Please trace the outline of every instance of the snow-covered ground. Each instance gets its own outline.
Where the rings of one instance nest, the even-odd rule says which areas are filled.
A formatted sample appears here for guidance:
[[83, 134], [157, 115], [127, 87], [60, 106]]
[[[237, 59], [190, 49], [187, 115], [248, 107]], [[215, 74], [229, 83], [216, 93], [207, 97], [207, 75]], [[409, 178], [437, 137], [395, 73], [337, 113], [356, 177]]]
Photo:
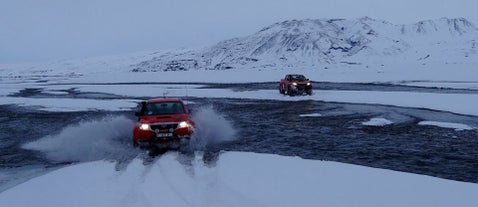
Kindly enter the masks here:
[[362, 123], [362, 125], [369, 126], [383, 126], [391, 124], [393, 124], [393, 122], [389, 120], [384, 118], [376, 117], [377, 118], [373, 118], [368, 121]]
[[140, 159], [133, 160], [124, 171], [115, 171], [115, 163], [106, 161], [90, 162], [66, 167], [36, 178], [0, 194], [0, 206], [139, 206], [143, 207], [154, 206], [321, 206], [422, 206], [451, 206], [472, 207], [478, 203], [478, 185], [412, 174], [332, 162], [306, 160], [296, 157], [286, 157], [275, 155], [234, 152], [221, 153], [216, 163], [209, 165], [205, 164], [200, 155], [190, 157], [174, 153], [168, 153], [158, 158], [150, 165], [144, 165]]
[[309, 114], [304, 114], [298, 115], [301, 117], [319, 117], [324, 116], [322, 114], [318, 113], [313, 113]]
[[[142, 56], [128, 57], [112, 57], [71, 60], [48, 64], [33, 64], [29, 66], [19, 65], [0, 65], [0, 79], [2, 83], [29, 83], [48, 80], [55, 83], [95, 83], [154, 82], [169, 82], [186, 83], [190, 82], [207, 83], [239, 83], [262, 82], [277, 82], [288, 73], [302, 73], [313, 81], [336, 82], [375, 83], [418, 84], [422, 82], [430, 87], [441, 86], [445, 83], [451, 82], [466, 87], [476, 87], [478, 72], [475, 68], [478, 61], [472, 61], [446, 64], [439, 62], [429, 62], [425, 64], [404, 62], [394, 62], [386, 63], [374, 62], [359, 65], [341, 64], [324, 64], [313, 67], [295, 68], [284, 68], [280, 67], [264, 69], [256, 68], [243, 68], [231, 70], [201, 70], [154, 72], [131, 72], [131, 65], [146, 58]], [[150, 57], [146, 53], [144, 56]]]
[[[233, 152], [225, 152], [219, 156], [217, 163], [205, 164], [200, 155], [190, 157], [174, 153], [169, 153], [158, 158], [152, 164], [144, 165], [140, 158], [133, 160], [125, 170], [116, 170], [116, 163], [108, 161], [94, 161], [96, 157], [84, 158], [83, 163], [72, 165], [32, 179], [0, 193], [0, 206], [154, 206], [158, 205], [179, 206], [307, 206], [311, 204], [321, 206], [473, 206], [477, 203], [478, 185], [425, 176], [339, 163], [318, 161], [274, 155]], [[79, 92], [98, 92], [133, 97], [156, 96], [160, 95], [218, 98], [237, 98], [291, 101], [309, 100], [390, 105], [441, 110], [472, 115], [478, 115], [475, 107], [478, 101], [478, 96], [471, 94], [451, 94], [408, 92], [352, 91], [316, 90], [312, 96], [289, 97], [281, 95], [276, 90], [236, 91], [228, 89], [204, 89], [199, 85], [163, 85], [159, 84], [139, 85], [134, 84], [106, 85], [76, 84], [66, 83], [55, 85], [28, 82], [21, 84], [1, 84], [6, 86], [1, 92], [0, 104], [15, 104], [23, 106], [39, 106], [48, 111], [63, 111], [118, 110], [131, 109], [139, 99], [118, 99], [104, 100], [69, 98], [23, 98], [6, 96], [25, 88], [38, 88], [49, 94], [64, 95], [63, 91], [74, 87]], [[39, 150], [46, 146], [52, 159], [80, 157], [83, 149], [75, 150], [74, 145], [66, 150], [59, 150], [64, 142], [75, 141], [75, 136], [68, 136], [80, 132], [68, 128], [58, 135], [24, 146], [25, 148]], [[376, 118], [362, 124], [379, 126], [390, 124], [389, 120]], [[304, 117], [321, 117], [321, 113], [301, 114]], [[121, 118], [112, 120], [126, 125], [131, 124]], [[83, 123], [82, 127], [95, 128], [94, 123]], [[256, 80], [265, 81], [269, 77], [263, 77]], [[442, 124], [433, 123], [438, 126], [447, 127]], [[456, 124], [454, 128], [465, 126]]]
[[130, 110], [137, 105], [138, 100], [116, 100], [112, 101], [108, 100], [77, 99], [69, 98], [58, 99], [52, 98], [32, 98], [10, 97], [2, 97], [0, 100], [0, 105], [14, 104], [16, 105], [30, 107], [38, 107], [38, 109], [46, 111], [61, 111], [65, 112], [70, 111], [89, 111], [102, 110], [109, 111]]
[[470, 89], [477, 90], [478, 88], [478, 82], [470, 82], [462, 81], [458, 82], [448, 81], [440, 81], [436, 82], [424, 81], [415, 81], [411, 82], [402, 84], [405, 85], [411, 86], [430, 87], [444, 88], [463, 89]]
[[[131, 97], [162, 97], [163, 95], [177, 97], [226, 98], [260, 99], [269, 100], [294, 101], [309, 100], [350, 103], [389, 105], [403, 107], [422, 108], [445, 111], [462, 114], [471, 115], [478, 115], [478, 95], [472, 94], [434, 93], [412, 92], [357, 91], [323, 90], [315, 90], [312, 96], [291, 97], [282, 95], [276, 90], [236, 91], [228, 89], [202, 89], [192, 85], [176, 86], [160, 85], [73, 85], [36, 86], [36, 88], [41, 88], [46, 91], [65, 90], [74, 87], [80, 92], [96, 92], [112, 94]], [[65, 98], [60, 99], [40, 98], [31, 98], [1, 97], [0, 104], [14, 104], [28, 106], [38, 106], [48, 111], [54, 110], [71, 111], [98, 110], [121, 110], [134, 107], [137, 100], [116, 99], [112, 100], [71, 99]], [[11, 92], [15, 90], [6, 91]]]
[[474, 128], [470, 126], [465, 124], [455, 123], [446, 122], [428, 121], [422, 121], [417, 124], [421, 125], [425, 125], [441, 127], [445, 128], [449, 128], [454, 129], [459, 131], [462, 130], [473, 130]]

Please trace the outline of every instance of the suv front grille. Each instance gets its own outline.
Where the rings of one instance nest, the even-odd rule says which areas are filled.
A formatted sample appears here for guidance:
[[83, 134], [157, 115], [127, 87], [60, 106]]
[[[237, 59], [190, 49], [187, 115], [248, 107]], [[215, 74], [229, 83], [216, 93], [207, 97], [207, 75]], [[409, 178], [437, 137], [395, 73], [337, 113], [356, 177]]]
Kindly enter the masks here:
[[303, 90], [307, 88], [307, 84], [299, 84], [296, 86], [299, 90]]
[[165, 124], [154, 124], [150, 125], [151, 128], [154, 132], [157, 129], [161, 131], [162, 130], [168, 130], [172, 129], [175, 130], [177, 128], [178, 124], [179, 123], [169, 123]]

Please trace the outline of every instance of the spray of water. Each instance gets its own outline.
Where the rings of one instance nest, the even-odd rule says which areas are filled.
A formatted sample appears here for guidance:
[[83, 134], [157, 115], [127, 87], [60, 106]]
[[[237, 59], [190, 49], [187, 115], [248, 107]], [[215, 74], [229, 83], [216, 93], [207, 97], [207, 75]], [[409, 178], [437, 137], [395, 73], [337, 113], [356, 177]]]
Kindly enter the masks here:
[[193, 136], [191, 140], [190, 146], [196, 149], [202, 149], [207, 146], [217, 144], [224, 142], [236, 140], [236, 131], [233, 126], [231, 122], [225, 118], [225, 116], [221, 114], [214, 110], [213, 106], [206, 106], [196, 110], [192, 117], [196, 124], [195, 130]]
[[[42, 152], [49, 160], [60, 162], [91, 161], [105, 159], [119, 161], [126, 161], [131, 159], [138, 155], [139, 151], [132, 148], [131, 142], [132, 130], [135, 122], [123, 116], [108, 116], [98, 120], [93, 120], [83, 121], [65, 128], [60, 133], [47, 136], [35, 141], [24, 144], [22, 148], [30, 150], [34, 150]], [[208, 146], [224, 142], [236, 140], [236, 133], [231, 122], [226, 119], [223, 115], [215, 111], [212, 106], [199, 108], [192, 117], [196, 124], [194, 133], [190, 143], [191, 148], [197, 150], [201, 150]]]
[[123, 116], [108, 116], [100, 120], [88, 121], [83, 121], [77, 124], [69, 126], [63, 129], [59, 134], [46, 136], [38, 140], [26, 144], [22, 146], [24, 149], [35, 150], [43, 152], [49, 160], [64, 162], [69, 161], [88, 161], [104, 159], [110, 159], [117, 160], [126, 159], [135, 155], [135, 152], [130, 147], [132, 129], [134, 124], [133, 121]]

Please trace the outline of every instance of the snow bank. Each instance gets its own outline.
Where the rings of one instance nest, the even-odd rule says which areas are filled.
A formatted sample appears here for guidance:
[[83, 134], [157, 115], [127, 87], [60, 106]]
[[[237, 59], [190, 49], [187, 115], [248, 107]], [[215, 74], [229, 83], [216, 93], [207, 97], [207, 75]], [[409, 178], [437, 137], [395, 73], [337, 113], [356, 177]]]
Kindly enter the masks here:
[[[292, 97], [281, 95], [275, 90], [239, 91], [239, 92], [226, 89], [205, 89], [191, 88], [187, 90], [187, 95], [191, 97], [210, 98], [244, 98], [249, 99], [272, 100], [293, 101], [312, 100], [334, 102], [366, 104], [376, 104], [418, 108], [424, 108], [471, 115], [478, 115], [478, 109], [474, 106], [478, 105], [478, 95], [474, 94], [431, 93], [415, 92], [401, 92], [379, 91], [352, 91], [330, 90], [315, 90], [313, 96], [304, 96]], [[122, 90], [129, 85], [124, 86], [106, 87], [79, 87], [78, 90], [84, 92], [96, 92], [109, 93], [126, 96], [156, 96], [160, 92], [164, 92], [171, 96], [184, 96], [186, 93], [186, 88], [163, 89], [162, 91], [158, 91], [147, 89], [151, 86], [135, 86], [135, 91], [127, 90]], [[138, 93], [136, 91], [142, 91]]]
[[189, 157], [175, 153], [168, 153], [158, 158], [150, 165], [143, 165], [140, 159], [133, 160], [124, 171], [116, 171], [114, 162], [99, 161], [69, 166], [34, 179], [10, 189], [0, 194], [0, 206], [16, 207], [21, 206], [137, 206], [143, 207], [154, 206], [280, 206], [407, 206], [458, 206], [462, 207], [475, 206], [478, 201], [478, 185], [441, 179], [432, 177], [332, 162], [306, 160], [296, 157], [286, 157], [275, 155], [234, 152], [228, 152], [220, 155], [215, 166], [205, 165], [200, 155]]
[[[394, 92], [372, 91], [351, 91], [329, 90], [316, 90], [312, 96], [291, 97], [282, 95], [275, 90], [242, 91], [238, 92], [226, 89], [192, 89], [188, 91], [190, 97], [211, 98], [243, 98], [248, 99], [271, 100], [294, 101], [312, 100], [334, 102], [365, 104], [376, 104], [398, 106], [403, 107], [424, 108], [471, 115], [478, 115], [478, 109], [474, 106], [478, 105], [478, 95], [474, 94], [452, 94], [432, 93], [410, 92]], [[183, 96], [184, 91], [171, 90], [167, 92], [172, 96]], [[122, 95], [134, 95], [132, 94], [125, 94], [121, 91], [116, 91], [115, 94]], [[96, 88], [99, 92], [103, 92], [101, 88]]]
[[9, 95], [18, 91], [17, 89], [5, 88], [0, 88], [0, 97]]
[[[125, 85], [103, 86], [99, 85], [97, 86], [75, 86], [79, 92], [95, 92], [113, 94], [121, 96], [136, 97], [157, 97], [165, 94], [171, 97], [186, 97], [184, 96], [203, 98], [236, 98], [266, 100], [297, 101], [310, 100], [333, 102], [365, 104], [375, 104], [417, 108], [423, 108], [450, 112], [478, 116], [478, 94], [442, 93], [425, 93], [421, 92], [361, 91], [321, 90], [315, 90], [314, 94], [310, 96], [300, 96], [292, 97], [281, 95], [275, 90], [239, 91], [235, 91], [228, 89], [205, 89], [194, 86], [180, 86], [168, 87], [164, 85]], [[138, 100], [126, 99], [102, 100], [60, 98], [29, 98], [3, 97], [0, 101], [0, 105], [11, 104], [15, 104], [23, 106], [38, 106], [41, 110], [52, 111], [72, 111], [105, 110], [113, 111], [120, 110], [130, 110], [135, 107]], [[47, 91], [56, 87], [44, 87]]]
[[[99, 57], [93, 62], [84, 59], [71, 60], [50, 64], [32, 64], [28, 66], [16, 65], [9, 66], [4, 70], [0, 72], [0, 78], [5, 83], [35, 83], [41, 81], [50, 81], [56, 83], [111, 83], [146, 82], [165, 82], [190, 83], [194, 82], [209, 83], [228, 83], [277, 82], [288, 73], [302, 73], [313, 81], [334, 82], [349, 82], [372, 83], [382, 82], [393, 83], [402, 83], [409, 81], [418, 81], [435, 82], [440, 86], [443, 81], [468, 82], [477, 82], [478, 70], [475, 70], [476, 61], [458, 59], [449, 63], [444, 61], [420, 62], [397, 61], [394, 59], [390, 62], [379, 60], [361, 64], [351, 65], [346, 63], [340, 64], [318, 64], [312, 67], [299, 67], [295, 65], [291, 67], [252, 68], [248, 66], [231, 70], [198, 70], [162, 72], [151, 72], [139, 73], [131, 72], [130, 66], [142, 60], [128, 61], [128, 57], [115, 58]], [[452, 60], [447, 56], [446, 60]], [[367, 60], [368, 57], [361, 57]]]
[[446, 122], [428, 121], [422, 121], [417, 124], [421, 125], [425, 125], [434, 126], [445, 128], [449, 128], [454, 129], [458, 131], [465, 130], [473, 130], [474, 128], [470, 126], [465, 124], [455, 123]]
[[443, 81], [439, 82], [435, 81], [414, 81], [412, 82], [402, 84], [405, 85], [410, 86], [429, 87], [447, 88], [460, 89], [468, 89], [477, 90], [478, 88], [478, 82], [454, 81], [456, 82], [450, 81]]
[[388, 125], [393, 123], [393, 122], [384, 118], [376, 117], [378, 118], [373, 118], [368, 121], [364, 122], [362, 122], [362, 125], [369, 126], [383, 126]]
[[0, 193], [19, 184], [46, 173], [50, 171], [54, 170], [54, 168], [44, 168], [44, 166], [36, 165], [30, 165], [26, 166], [10, 168], [1, 168], [0, 171]]
[[39, 110], [46, 111], [72, 112], [81, 111], [95, 111], [99, 110], [110, 111], [114, 111], [131, 110], [131, 108], [135, 107], [139, 100], [122, 99], [112, 100], [99, 100], [91, 99], [69, 98], [34, 98], [12, 97], [2, 97], [0, 100], [0, 105], [14, 104], [16, 105], [28, 107], [38, 107]]

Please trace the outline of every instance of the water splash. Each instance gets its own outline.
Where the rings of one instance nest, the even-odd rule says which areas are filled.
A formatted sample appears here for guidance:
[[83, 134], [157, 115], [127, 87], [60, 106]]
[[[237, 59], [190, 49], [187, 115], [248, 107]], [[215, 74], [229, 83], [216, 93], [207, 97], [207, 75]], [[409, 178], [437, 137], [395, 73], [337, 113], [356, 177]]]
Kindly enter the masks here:
[[36, 150], [44, 153], [48, 159], [61, 162], [70, 161], [90, 161], [104, 159], [122, 160], [128, 157], [132, 157], [136, 154], [130, 144], [134, 122], [123, 116], [108, 116], [98, 120], [83, 121], [74, 125], [71, 125], [63, 129], [59, 134], [47, 136], [35, 141], [23, 145], [22, 148], [32, 150]]
[[195, 130], [193, 136], [191, 140], [190, 146], [196, 149], [202, 149], [207, 146], [217, 144], [224, 142], [233, 141], [237, 139], [236, 132], [231, 121], [227, 120], [225, 116], [216, 111], [212, 106], [206, 106], [201, 108], [200, 108], [192, 115], [192, 119], [195, 121], [196, 125]]

